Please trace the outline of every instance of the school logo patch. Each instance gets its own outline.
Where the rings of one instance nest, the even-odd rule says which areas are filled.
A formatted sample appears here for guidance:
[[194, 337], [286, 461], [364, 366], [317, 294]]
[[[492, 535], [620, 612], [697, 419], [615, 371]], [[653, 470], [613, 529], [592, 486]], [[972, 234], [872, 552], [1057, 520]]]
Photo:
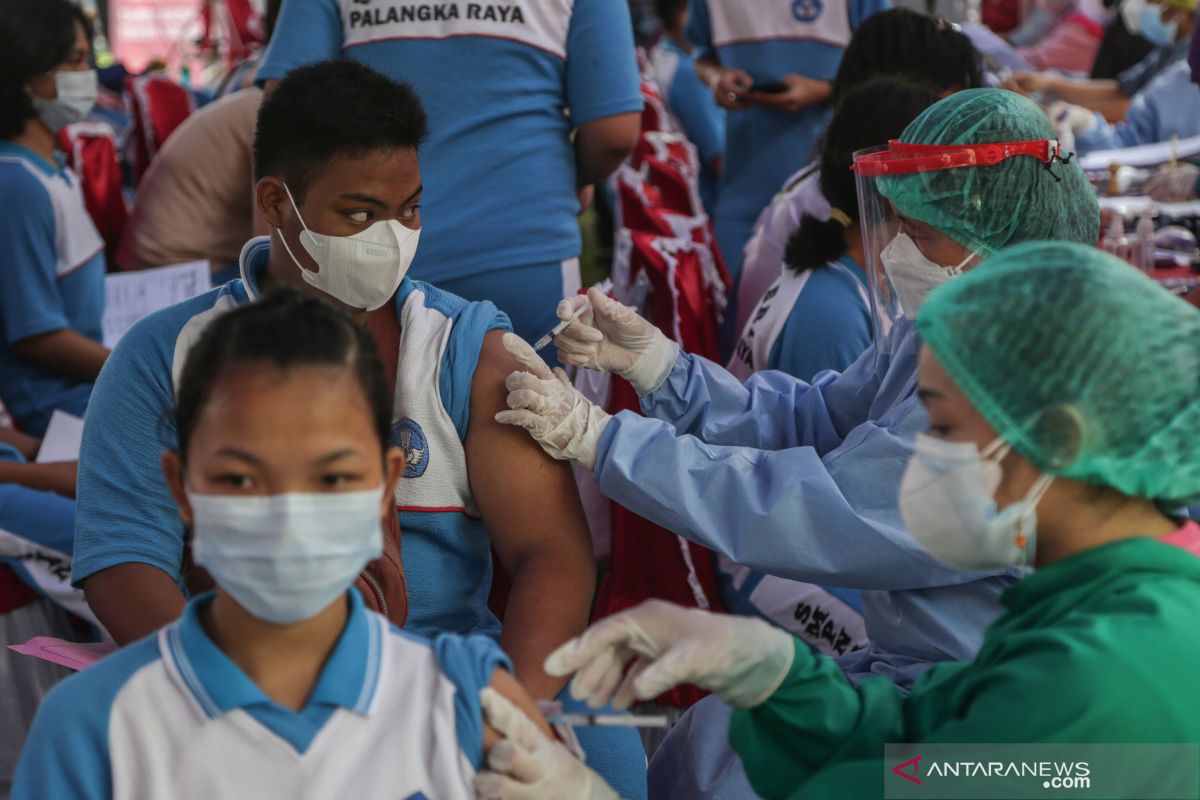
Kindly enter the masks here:
[[419, 424], [405, 416], [392, 426], [390, 445], [401, 448], [405, 455], [405, 461], [404, 478], [418, 478], [424, 474], [428, 465], [429, 454], [426, 438]]
[[821, 14], [823, 10], [823, 4], [822, 0], [793, 0], [792, 5], [792, 14], [798, 21], [805, 22], [811, 22], [816, 20]]

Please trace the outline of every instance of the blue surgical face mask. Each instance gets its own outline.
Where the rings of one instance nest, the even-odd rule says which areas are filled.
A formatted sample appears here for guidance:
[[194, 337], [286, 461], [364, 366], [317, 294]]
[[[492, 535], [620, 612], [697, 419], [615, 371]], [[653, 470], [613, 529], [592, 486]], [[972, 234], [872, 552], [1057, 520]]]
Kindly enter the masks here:
[[345, 593], [368, 563], [381, 555], [383, 545], [380, 510], [382, 488], [356, 492], [238, 496], [187, 494], [194, 514], [192, 551], [196, 564], [205, 567], [219, 586], [256, 618], [277, 624], [291, 624], [315, 616]]
[[1141, 9], [1139, 13], [1139, 25], [1141, 35], [1148, 41], [1157, 46], [1168, 46], [1174, 44], [1178, 31], [1178, 23], [1174, 21], [1165, 24], [1163, 20], [1163, 7], [1155, 4], [1150, 4]]

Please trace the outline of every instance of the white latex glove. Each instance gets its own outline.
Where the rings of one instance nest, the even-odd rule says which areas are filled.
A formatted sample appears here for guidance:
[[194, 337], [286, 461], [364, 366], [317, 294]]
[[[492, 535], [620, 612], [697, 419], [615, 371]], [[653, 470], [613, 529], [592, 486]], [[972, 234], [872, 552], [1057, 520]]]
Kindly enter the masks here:
[[1158, 202], [1181, 202], [1195, 199], [1197, 182], [1200, 177], [1200, 167], [1190, 163], [1180, 163], [1173, 168], [1165, 167], [1148, 181], [1144, 187], [1144, 192]]
[[1047, 114], [1054, 127], [1063, 152], [1075, 152], [1075, 141], [1077, 136], [1087, 133], [1097, 127], [1097, 121], [1095, 113], [1084, 107], [1060, 101], [1056, 101], [1047, 108]]
[[479, 694], [487, 723], [505, 738], [492, 747], [487, 756], [487, 769], [477, 774], [474, 782], [477, 795], [484, 800], [615, 800], [619, 796], [596, 773], [577, 759], [560, 743], [546, 737], [523, 712], [502, 695], [487, 686]]
[[[779, 687], [791, 667], [795, 651], [794, 638], [789, 634], [758, 619], [714, 614], [694, 609], [687, 609], [662, 601], [652, 600], [600, 622], [553, 652], [544, 663], [547, 674], [560, 677], [576, 673], [570, 685], [571, 695], [597, 708], [611, 701], [616, 709], [628, 708], [635, 700], [647, 701], [676, 686], [691, 683], [711, 691], [731, 705], [749, 709], [764, 702]], [[636, 659], [629, 671], [621, 678], [628, 660]]]
[[559, 358], [563, 363], [617, 374], [629, 380], [639, 394], [645, 395], [659, 388], [668, 376], [678, 356], [679, 346], [634, 310], [610, 298], [594, 286], [585, 297], [578, 295], [564, 299], [555, 310], [561, 320], [570, 320], [580, 307], [590, 303], [590, 307], [555, 338]]
[[505, 333], [502, 340], [505, 349], [530, 371], [511, 373], [506, 380], [508, 411], [499, 412], [495, 418], [500, 423], [518, 426], [527, 430], [546, 452], [556, 459], [577, 461], [588, 469], [594, 469], [600, 437], [611, 416], [576, 389], [562, 370], [552, 371], [528, 343], [513, 333]]

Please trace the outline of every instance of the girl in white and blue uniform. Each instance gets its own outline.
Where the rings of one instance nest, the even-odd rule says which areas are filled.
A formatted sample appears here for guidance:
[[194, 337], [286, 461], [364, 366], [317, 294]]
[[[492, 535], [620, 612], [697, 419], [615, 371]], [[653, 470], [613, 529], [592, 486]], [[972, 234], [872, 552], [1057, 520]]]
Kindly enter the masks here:
[[101, 343], [105, 268], [104, 244], [85, 207], [79, 180], [56, 152], [55, 136], [64, 125], [81, 120], [90, 110], [97, 96], [97, 76], [90, 64], [90, 28], [80, 9], [66, 0], [10, 0], [0, 15], [0, 46], [5, 65], [0, 71], [0, 245], [5, 257], [0, 273], [0, 394], [20, 429], [36, 436], [42, 435], [55, 408], [83, 416], [95, 378], [109, 352]]
[[656, 11], [663, 27], [663, 34], [649, 54], [649, 70], [662, 95], [668, 110], [674, 121], [696, 148], [701, 163], [700, 192], [705, 211], [711, 216], [715, 210], [718, 198], [718, 186], [725, 143], [725, 111], [716, 104], [712, 94], [697, 75], [691, 53], [692, 49], [685, 36], [688, 0], [656, 0]]
[[392, 494], [403, 470], [404, 452], [390, 447], [391, 397], [374, 344], [367, 330], [320, 300], [283, 289], [264, 300], [220, 316], [200, 335], [182, 367], [174, 416], [180, 447], [163, 455], [163, 471], [191, 535], [195, 560], [215, 579], [216, 591], [192, 599], [179, 620], [68, 680], [52, 692], [39, 710], [15, 779], [14, 798], [254, 797], [329, 797], [474, 798], [474, 774], [481, 765], [486, 741], [478, 693], [490, 684], [538, 719], [531, 702], [508, 673], [512, 665], [491, 638], [442, 635], [431, 638], [405, 633], [366, 608], [351, 583], [383, 549], [382, 519], [392, 513]]

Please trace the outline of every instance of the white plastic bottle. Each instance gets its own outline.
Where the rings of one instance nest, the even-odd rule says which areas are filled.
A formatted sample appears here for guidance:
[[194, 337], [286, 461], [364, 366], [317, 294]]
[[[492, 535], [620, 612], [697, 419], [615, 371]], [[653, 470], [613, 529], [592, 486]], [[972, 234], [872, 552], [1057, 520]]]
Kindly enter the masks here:
[[1112, 216], [1108, 232], [1103, 238], [1101, 244], [1102, 249], [1126, 261], [1130, 261], [1130, 252], [1129, 241], [1125, 234], [1125, 223], [1122, 213], [1114, 212]]
[[1154, 207], [1148, 207], [1140, 217], [1135, 229], [1135, 237], [1132, 249], [1134, 265], [1147, 274], [1153, 274], [1155, 260], [1155, 249], [1154, 240], [1155, 228], [1153, 219]]

